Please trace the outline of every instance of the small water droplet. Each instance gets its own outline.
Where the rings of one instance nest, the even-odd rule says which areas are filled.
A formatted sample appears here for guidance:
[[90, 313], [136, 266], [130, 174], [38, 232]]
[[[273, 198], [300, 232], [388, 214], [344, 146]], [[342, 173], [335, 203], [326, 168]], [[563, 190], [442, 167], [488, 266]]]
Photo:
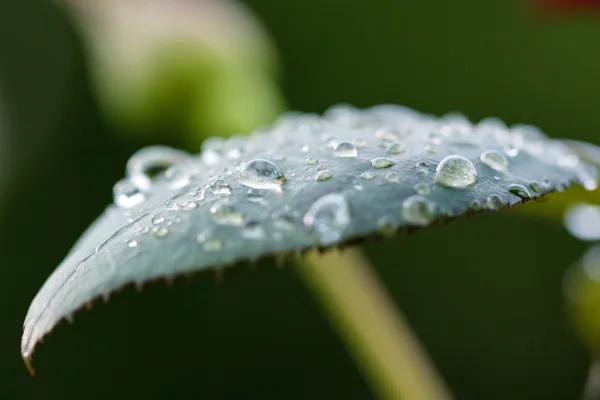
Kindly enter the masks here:
[[531, 194], [528, 189], [524, 186], [520, 184], [511, 184], [508, 189], [509, 191], [524, 200], [527, 200], [531, 198]]
[[113, 198], [116, 205], [122, 208], [126, 208], [127, 209], [132, 208], [144, 202], [145, 200], [145, 195], [141, 192], [127, 179], [123, 179], [115, 184], [113, 188]]
[[424, 183], [419, 183], [415, 185], [414, 188], [417, 193], [421, 195], [428, 195], [431, 193], [431, 189], [429, 185]]
[[504, 206], [505, 204], [503, 200], [497, 195], [492, 195], [486, 199], [484, 206], [487, 210], [494, 211], [498, 210]]
[[365, 172], [361, 174], [360, 177], [365, 180], [370, 180], [374, 178], [376, 176], [370, 172]]
[[309, 165], [314, 165], [318, 163], [318, 160], [316, 158], [310, 157], [306, 159], [306, 164]]
[[335, 148], [333, 152], [334, 156], [338, 157], [349, 158], [353, 158], [357, 157], [358, 153], [357, 147], [353, 144], [349, 142], [340, 142]]
[[205, 233], [197, 235], [196, 239], [199, 244], [201, 244], [204, 250], [209, 252], [218, 251], [222, 250], [223, 246], [223, 242], [218, 238], [213, 237]]
[[190, 194], [193, 200], [197, 201], [201, 201], [204, 200], [205, 196], [205, 192], [203, 188], [200, 187], [195, 190], [196, 191], [190, 192]]
[[129, 248], [133, 248], [137, 246], [138, 244], [137, 240], [135, 240], [131, 239], [127, 241], [126, 244]]
[[176, 211], [180, 209], [180, 205], [175, 201], [171, 199], [172, 200], [168, 200], [165, 204], [165, 208], [168, 210], [172, 211]]
[[162, 238], [166, 236], [167, 236], [169, 231], [167, 227], [162, 226], [160, 227], [153, 227], [151, 230], [152, 233], [158, 238]]
[[534, 181], [530, 183], [529, 186], [533, 192], [537, 193], [541, 193], [543, 191], [543, 187], [542, 186], [539, 182], [535, 181]]
[[344, 232], [350, 224], [351, 220], [349, 205], [343, 195], [335, 193], [323, 196], [314, 202], [303, 217], [303, 221], [306, 226], [314, 230], [318, 236], [320, 243], [324, 245], [329, 245], [339, 241], [342, 237]]
[[493, 169], [497, 171], [506, 171], [508, 165], [508, 161], [505, 156], [501, 153], [495, 150], [486, 150], [481, 154], [480, 159], [482, 163]]
[[244, 224], [244, 215], [236, 209], [237, 208], [227, 202], [223, 201], [217, 201], [211, 206], [210, 211], [213, 217], [214, 222], [220, 225], [224, 225], [241, 226]]
[[286, 179], [280, 168], [271, 161], [263, 159], [254, 159], [244, 164], [240, 171], [239, 180], [242, 185], [257, 189], [279, 189]]
[[406, 146], [404, 142], [397, 142], [389, 145], [386, 150], [389, 154], [399, 154], [405, 151], [406, 147]]
[[322, 171], [318, 171], [315, 176], [315, 181], [316, 181], [320, 182], [329, 180], [332, 176], [329, 172], [325, 170], [320, 170]]
[[262, 225], [257, 221], [248, 221], [245, 225], [241, 232], [241, 236], [247, 239], [252, 240], [262, 240], [265, 236], [265, 231]]
[[162, 214], [156, 214], [153, 216], [151, 221], [153, 225], [159, 225], [164, 223], [165, 221], [165, 216]]
[[480, 201], [478, 200], [474, 200], [470, 203], [469, 208], [473, 211], [479, 211], [482, 209], [482, 205]]
[[435, 182], [441, 185], [454, 188], [465, 188], [473, 184], [477, 181], [477, 172], [471, 161], [464, 157], [456, 155], [451, 155], [443, 159], [438, 165], [436, 171]]
[[217, 179], [212, 182], [210, 186], [211, 190], [212, 193], [216, 195], [230, 195], [232, 192], [230, 185], [226, 183], [223, 179]]
[[397, 225], [394, 221], [389, 218], [385, 217], [383, 217], [378, 220], [377, 225], [377, 231], [380, 235], [385, 236], [393, 236], [393, 235], [397, 229]]
[[326, 169], [328, 167], [325, 165], [319, 165], [316, 169], [317, 171], [321, 171]]
[[189, 185], [191, 180], [190, 173], [181, 165], [174, 165], [165, 171], [165, 178], [169, 187], [174, 190], [177, 190], [185, 187]]
[[189, 200], [185, 200], [187, 201], [182, 202], [180, 206], [182, 211], [190, 211], [195, 209], [199, 206], [198, 205], [196, 202]]
[[412, 224], [422, 226], [430, 224], [435, 219], [436, 205], [428, 199], [420, 195], [414, 195], [403, 201], [402, 210], [403, 216], [406, 221]]
[[429, 173], [429, 166], [426, 162], [422, 161], [416, 164], [416, 168], [419, 173], [426, 175]]
[[394, 165], [394, 163], [390, 160], [386, 158], [382, 157], [378, 157], [371, 160], [371, 164], [373, 168], [379, 169], [388, 168]]

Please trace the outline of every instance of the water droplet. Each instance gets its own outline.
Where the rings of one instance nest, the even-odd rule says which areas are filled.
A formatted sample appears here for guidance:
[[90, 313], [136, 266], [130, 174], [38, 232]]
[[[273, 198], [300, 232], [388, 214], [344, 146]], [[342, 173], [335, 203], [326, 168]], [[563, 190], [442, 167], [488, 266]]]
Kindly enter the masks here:
[[431, 193], [431, 189], [429, 185], [424, 183], [419, 183], [415, 185], [414, 188], [417, 193], [421, 195], [427, 195]]
[[230, 185], [226, 183], [223, 179], [217, 179], [212, 182], [210, 186], [212, 193], [216, 195], [230, 195], [232, 192]]
[[422, 161], [420, 163], [419, 161], [416, 165], [417, 172], [427, 175], [429, 172], [429, 166], [426, 162]]
[[361, 174], [360, 177], [365, 180], [370, 180], [374, 178], [376, 176], [370, 172], [365, 172]]
[[386, 151], [390, 154], [399, 154], [405, 151], [406, 147], [405, 143], [403, 142], [396, 142], [398, 143], [393, 143], [388, 146]]
[[144, 148], [138, 151], [128, 160], [126, 169], [129, 177], [134, 186], [140, 190], [146, 192], [150, 191], [156, 177], [168, 170], [172, 166], [183, 163], [189, 159], [189, 156], [184, 152], [164, 146], [153, 146]]
[[196, 201], [200, 201], [204, 200], [205, 196], [205, 192], [203, 188], [200, 187], [195, 190], [196, 191], [190, 192], [190, 194], [192, 199]]
[[152, 233], [158, 238], [162, 238], [166, 236], [167, 236], [169, 231], [167, 227], [161, 227], [163, 226], [159, 227], [153, 227], [151, 230]]
[[316, 181], [320, 182], [329, 180], [332, 176], [329, 172], [325, 170], [321, 170], [316, 173], [315, 178]]
[[435, 182], [441, 185], [454, 188], [465, 188], [473, 184], [477, 181], [477, 172], [471, 161], [464, 157], [456, 155], [451, 155], [443, 159], [437, 166], [436, 171]]
[[162, 214], [156, 214], [152, 217], [151, 221], [153, 225], [159, 225], [164, 223], [165, 221], [165, 216]]
[[481, 154], [480, 159], [482, 163], [493, 169], [497, 171], [506, 171], [508, 165], [508, 161], [505, 156], [501, 153], [495, 150], [486, 150]]
[[263, 159], [254, 159], [244, 164], [240, 171], [239, 180], [242, 185], [257, 189], [279, 189], [286, 179], [279, 167], [271, 161]]
[[310, 150], [309, 146], [305, 145], [303, 145], [300, 147], [300, 151], [305, 153], [309, 151]]
[[543, 191], [543, 187], [542, 186], [539, 182], [535, 181], [534, 181], [530, 183], [529, 186], [533, 192], [537, 193], [541, 193]]
[[479, 211], [482, 209], [482, 205], [480, 201], [478, 200], [474, 200], [470, 203], [469, 208], [473, 211]]
[[210, 211], [213, 217], [214, 222], [220, 225], [224, 225], [241, 226], [244, 224], [244, 215], [240, 212], [232, 205], [227, 202], [223, 201], [217, 201], [211, 206]]
[[113, 198], [116, 205], [122, 208], [132, 208], [144, 202], [145, 200], [145, 195], [141, 192], [127, 179], [123, 179], [115, 184], [113, 188]]
[[600, 207], [585, 203], [578, 203], [568, 208], [564, 216], [564, 223], [567, 230], [575, 237], [581, 240], [588, 241], [595, 241], [600, 240]]
[[165, 178], [170, 188], [176, 190], [183, 188], [189, 185], [191, 178], [189, 172], [181, 165], [174, 165], [168, 169], [165, 173]]
[[375, 138], [381, 139], [382, 140], [386, 142], [400, 142], [400, 139], [398, 135], [390, 130], [385, 128], [377, 130], [374, 134]]
[[175, 201], [171, 199], [165, 203], [165, 208], [168, 210], [172, 211], [176, 211], [180, 209], [180, 205]]
[[303, 221], [306, 226], [314, 230], [318, 236], [321, 244], [326, 245], [332, 244], [338, 241], [342, 238], [344, 232], [350, 224], [351, 220], [349, 205], [342, 194], [333, 194], [325, 195], [314, 202], [304, 216]]
[[318, 163], [318, 160], [316, 158], [310, 157], [306, 159], [306, 164], [309, 165], [314, 165]]
[[335, 148], [333, 152], [334, 156], [338, 157], [349, 158], [353, 158], [357, 157], [358, 153], [357, 147], [351, 143], [347, 142], [340, 142]]
[[385, 168], [389, 168], [395, 164], [390, 160], [386, 158], [382, 157], [378, 157], [371, 160], [371, 163], [372, 167], [379, 169]]
[[265, 231], [262, 225], [257, 221], [249, 221], [244, 227], [241, 232], [241, 236], [247, 239], [252, 240], [262, 240], [265, 236]]
[[196, 239], [199, 244], [201, 244], [204, 250], [209, 252], [222, 250], [223, 246], [223, 242], [219, 239], [211, 236], [205, 233], [197, 235]]
[[436, 205], [428, 199], [420, 195], [414, 195], [403, 201], [402, 210], [403, 216], [406, 221], [412, 224], [422, 226], [430, 224], [435, 219]]
[[527, 200], [531, 198], [531, 194], [528, 189], [524, 186], [520, 184], [511, 184], [508, 189], [509, 191], [524, 200]]
[[484, 206], [487, 210], [494, 211], [498, 210], [504, 206], [505, 204], [503, 200], [497, 195], [492, 195], [486, 199]]
[[190, 211], [195, 209], [199, 206], [198, 205], [196, 202], [189, 200], [185, 200], [187, 201], [182, 202], [180, 206], [182, 211]]
[[393, 236], [393, 235], [397, 229], [397, 225], [394, 221], [389, 218], [385, 217], [383, 217], [378, 220], [377, 225], [377, 231], [380, 235], [385, 236]]
[[135, 240], [131, 239], [126, 242], [126, 244], [129, 248], [133, 248], [137, 246], [138, 244], [137, 240]]

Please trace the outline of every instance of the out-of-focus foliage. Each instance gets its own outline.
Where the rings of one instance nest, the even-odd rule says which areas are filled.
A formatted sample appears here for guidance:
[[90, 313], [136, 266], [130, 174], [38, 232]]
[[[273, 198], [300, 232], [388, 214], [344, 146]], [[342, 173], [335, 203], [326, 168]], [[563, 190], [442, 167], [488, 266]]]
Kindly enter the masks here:
[[156, 1], [134, 0], [56, 0], [69, 11], [88, 48], [88, 65], [93, 78], [95, 91], [108, 118], [121, 129], [131, 132], [159, 134], [165, 131], [185, 134], [186, 138], [181, 142], [198, 147], [202, 138], [210, 134], [228, 135], [248, 132], [261, 125], [270, 123], [283, 109], [283, 99], [278, 85], [278, 67], [274, 48], [260, 23], [244, 6], [233, 0], [162, 0]]

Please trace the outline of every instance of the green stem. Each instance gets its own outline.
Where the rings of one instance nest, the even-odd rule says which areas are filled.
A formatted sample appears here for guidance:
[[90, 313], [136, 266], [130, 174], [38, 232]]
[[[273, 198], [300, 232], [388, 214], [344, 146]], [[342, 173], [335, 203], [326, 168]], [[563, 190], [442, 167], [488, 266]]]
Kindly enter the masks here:
[[326, 311], [331, 323], [343, 340], [349, 352], [373, 389], [381, 400], [443, 400], [452, 398], [445, 384], [436, 372], [404, 318], [387, 294], [386, 290], [370, 267], [369, 263], [358, 250], [347, 250], [342, 253], [334, 250], [324, 255], [315, 253], [298, 260], [298, 270]]

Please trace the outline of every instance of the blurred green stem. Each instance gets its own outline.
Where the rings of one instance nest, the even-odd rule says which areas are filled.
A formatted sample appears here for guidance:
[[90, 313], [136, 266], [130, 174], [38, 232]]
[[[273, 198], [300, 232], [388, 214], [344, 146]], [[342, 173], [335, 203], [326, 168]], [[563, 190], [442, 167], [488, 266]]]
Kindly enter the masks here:
[[446, 386], [431, 363], [402, 315], [389, 297], [385, 289], [360, 251], [351, 249], [343, 252], [331, 251], [323, 255], [315, 253], [297, 261], [297, 270], [304, 279], [324, 308], [333, 325], [344, 341], [349, 352], [373, 389], [381, 400], [442, 400], [451, 398]]

